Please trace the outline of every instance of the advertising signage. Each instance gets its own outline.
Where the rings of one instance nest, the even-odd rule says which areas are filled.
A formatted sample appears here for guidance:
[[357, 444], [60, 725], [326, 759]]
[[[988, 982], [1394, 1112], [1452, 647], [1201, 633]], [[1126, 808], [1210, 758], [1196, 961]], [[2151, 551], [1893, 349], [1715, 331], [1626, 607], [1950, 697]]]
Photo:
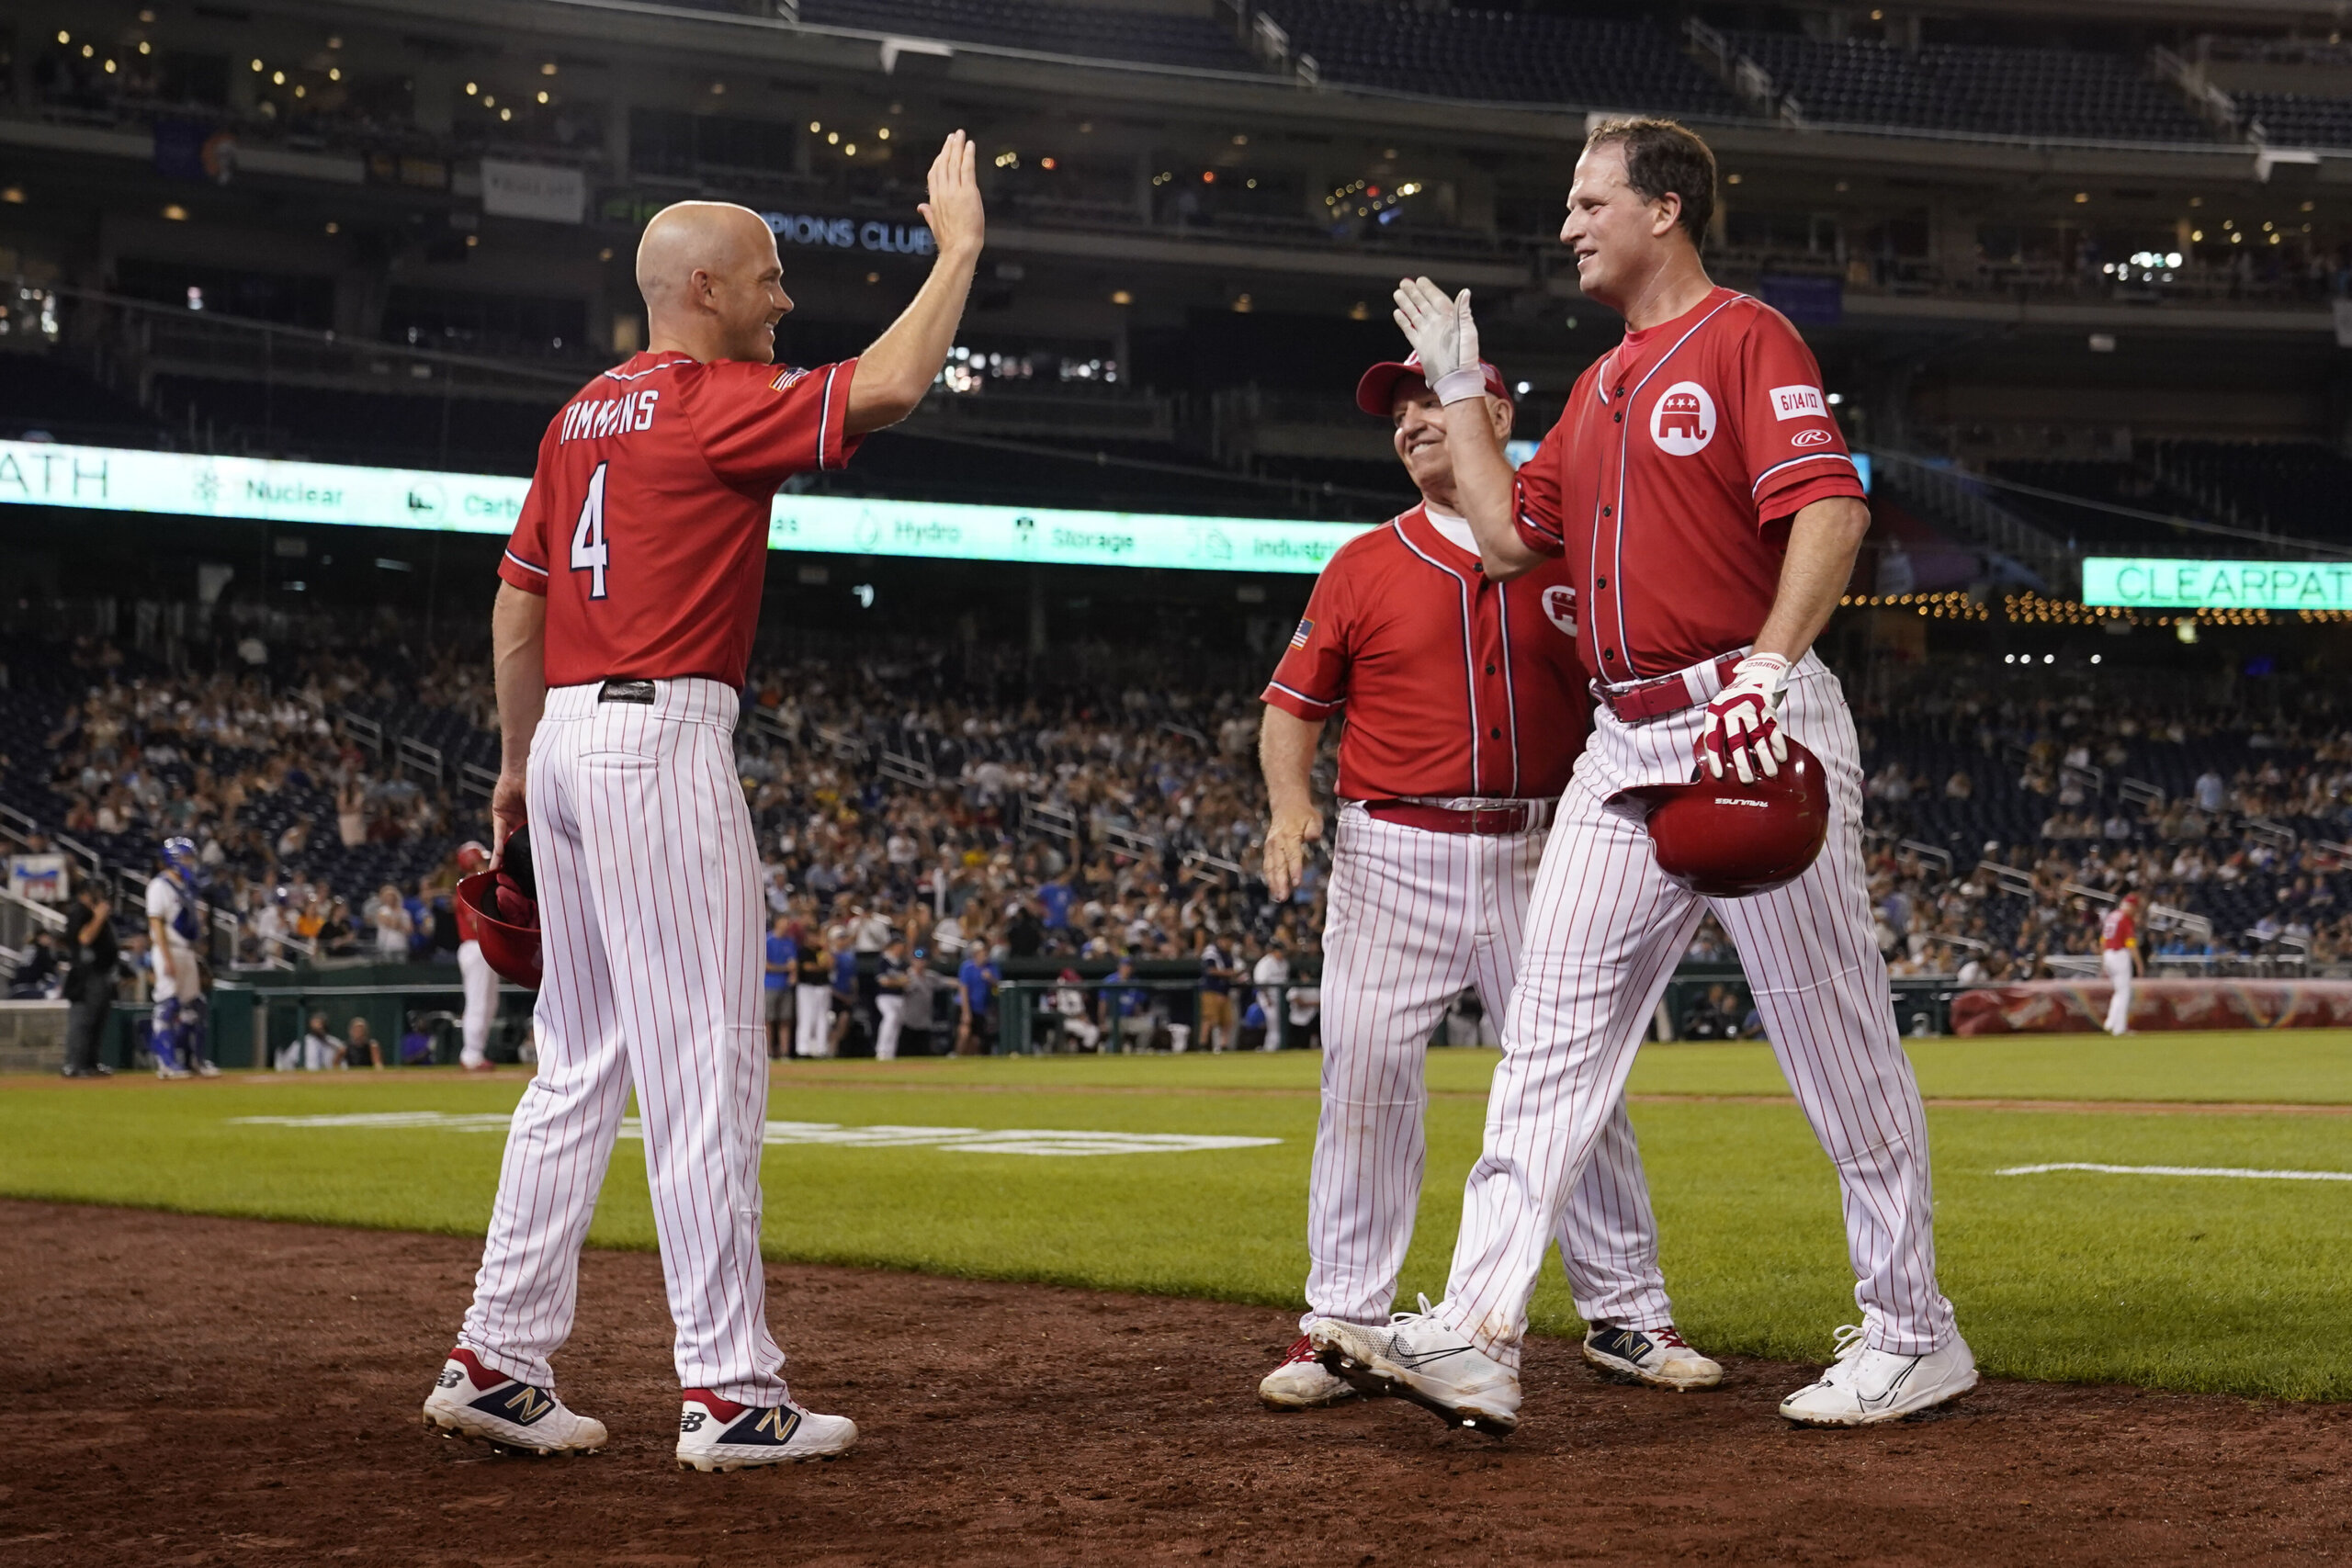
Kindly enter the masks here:
[[[366, 526], [503, 536], [513, 529], [529, 482], [514, 478], [0, 440], [0, 502], [306, 525]], [[773, 502], [768, 543], [774, 550], [1063, 565], [1312, 574], [1365, 525], [780, 495]]]
[[2128, 558], [2086, 557], [2083, 563], [2083, 602], [2088, 605], [2157, 608], [2301, 610], [2352, 610], [2352, 561], [2211, 560], [2174, 558]]

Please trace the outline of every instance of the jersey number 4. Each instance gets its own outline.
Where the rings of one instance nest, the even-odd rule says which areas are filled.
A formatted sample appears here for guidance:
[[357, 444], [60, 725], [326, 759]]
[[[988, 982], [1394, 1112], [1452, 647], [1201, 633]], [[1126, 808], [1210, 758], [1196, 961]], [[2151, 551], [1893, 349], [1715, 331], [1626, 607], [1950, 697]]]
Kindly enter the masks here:
[[573, 571], [586, 570], [592, 573], [590, 596], [593, 601], [606, 598], [606, 574], [610, 554], [605, 528], [605, 500], [607, 462], [600, 462], [595, 468], [571, 538], [569, 565]]

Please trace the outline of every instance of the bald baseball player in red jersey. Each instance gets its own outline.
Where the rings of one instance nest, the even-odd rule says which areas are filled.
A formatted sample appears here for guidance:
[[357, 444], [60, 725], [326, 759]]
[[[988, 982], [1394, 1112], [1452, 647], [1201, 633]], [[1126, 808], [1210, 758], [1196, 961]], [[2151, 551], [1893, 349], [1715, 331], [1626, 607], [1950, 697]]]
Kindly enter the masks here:
[[513, 1117], [474, 1301], [424, 1410], [429, 1425], [527, 1451], [588, 1451], [603, 1446], [606, 1429], [556, 1400], [548, 1360], [572, 1327], [579, 1253], [631, 1089], [637, 1095], [684, 1399], [676, 1453], [682, 1468], [725, 1470], [836, 1455], [855, 1441], [854, 1424], [794, 1404], [764, 1314], [760, 1169], [769, 1081], [760, 1019], [761, 896], [752, 828], [735, 772], [732, 733], [759, 608], [772, 497], [788, 475], [844, 465], [863, 435], [906, 417], [943, 367], [972, 278], [985, 228], [970, 142], [955, 132], [931, 165], [924, 216], [938, 243], [933, 272], [903, 315], [859, 358], [808, 371], [773, 365], [775, 325], [790, 309], [772, 234], [754, 212], [720, 203], [678, 203], [652, 220], [637, 253], [650, 347], [591, 382], [552, 421], [504, 560], [492, 628], [504, 756], [492, 806], [498, 841], [528, 817], [546, 974], [536, 1013], [539, 1066]]
[[[1710, 283], [1697, 250], [1713, 204], [1715, 163], [1702, 140], [1671, 121], [1625, 120], [1596, 126], [1577, 164], [1564, 229], [1585, 294], [1626, 317], [1625, 339], [1579, 377], [1559, 424], [1516, 477], [1479, 421], [1448, 423], [1458, 493], [1490, 576], [1508, 579], [1564, 559], [1578, 593], [1580, 636], [1600, 700], [1593, 734], [1563, 795], [1532, 897], [1524, 953], [1444, 1302], [1385, 1329], [1316, 1335], [1317, 1349], [1363, 1386], [1404, 1390], [1453, 1419], [1493, 1429], [1516, 1414], [1527, 1301], [1560, 1208], [1600, 1144], [1648, 1016], [1702, 916], [1711, 906], [1739, 950], [1781, 1066], [1838, 1174], [1862, 1325], [1839, 1330], [1835, 1363], [1780, 1405], [1794, 1423], [1846, 1427], [1891, 1419], [1952, 1399], [1975, 1384], [1974, 1361], [1936, 1283], [1927, 1134], [1917, 1089], [1894, 1023], [1885, 966], [1873, 940], [1860, 844], [1861, 783], [1856, 731], [1837, 680], [1810, 649], [1846, 585], [1870, 513], [1810, 354], [1786, 320], [1754, 299]], [[1830, 792], [1829, 842], [1802, 877], [1753, 897], [1704, 899], [1667, 880], [1625, 791], [1644, 785], [1776, 773], [1792, 736], [1819, 757]], [[1447, 405], [1480, 396], [1471, 304], [1418, 278], [1398, 287], [1396, 315]]]
[[[1311, 798], [1310, 768], [1327, 722], [1344, 714], [1339, 758], [1339, 817], [1324, 943], [1321, 1110], [1310, 1180], [1308, 1303], [1298, 1342], [1260, 1385], [1261, 1402], [1280, 1410], [1328, 1406], [1356, 1391], [1317, 1360], [1309, 1337], [1326, 1320], [1375, 1325], [1387, 1320], [1417, 1213], [1425, 1161], [1425, 1047], [1446, 1008], [1467, 985], [1498, 1019], [1511, 995], [1526, 908], [1554, 807], [1589, 728], [1570, 574], [1555, 561], [1506, 583], [1482, 576], [1476, 540], [1457, 509], [1445, 432], [1451, 419], [1481, 420], [1507, 436], [1513, 412], [1500, 372], [1482, 365], [1483, 396], [1445, 409], [1410, 359], [1372, 367], [1358, 386], [1359, 407], [1392, 421], [1394, 447], [1422, 494], [1422, 503], [1341, 547], [1320, 573], [1299, 627], [1264, 694], [1261, 758], [1272, 807], [1263, 863], [1271, 893], [1286, 897], [1324, 823]], [[1584, 1354], [1611, 1372], [1664, 1388], [1712, 1387], [1722, 1371], [1676, 1333], [1658, 1261], [1656, 1226], [1633, 1129], [1620, 1105], [1563, 1213], [1558, 1239], [1577, 1311], [1589, 1325]]]

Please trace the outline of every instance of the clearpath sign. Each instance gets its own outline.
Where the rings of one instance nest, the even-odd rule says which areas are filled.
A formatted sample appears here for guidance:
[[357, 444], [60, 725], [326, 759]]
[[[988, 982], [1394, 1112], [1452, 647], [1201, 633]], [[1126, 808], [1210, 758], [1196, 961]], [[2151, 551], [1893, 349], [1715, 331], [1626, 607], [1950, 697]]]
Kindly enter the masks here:
[[2329, 562], [2086, 557], [2083, 563], [2085, 604], [2137, 608], [2212, 608], [2286, 610], [2352, 610], [2352, 561]]
[[[0, 440], [0, 502], [312, 525], [401, 528], [498, 535], [511, 532], [529, 486], [523, 479]], [[1363, 525], [778, 495], [773, 502], [768, 544], [775, 550], [1093, 566], [1312, 574]]]

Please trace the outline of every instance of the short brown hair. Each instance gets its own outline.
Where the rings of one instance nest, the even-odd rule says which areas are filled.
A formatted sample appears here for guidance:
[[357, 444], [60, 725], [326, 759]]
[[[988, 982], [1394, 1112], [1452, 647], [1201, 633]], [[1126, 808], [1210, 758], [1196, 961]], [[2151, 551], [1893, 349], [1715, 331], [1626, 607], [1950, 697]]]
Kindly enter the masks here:
[[1585, 152], [1611, 143], [1623, 144], [1628, 186], [1646, 201], [1656, 202], [1671, 192], [1681, 200], [1678, 222], [1696, 246], [1702, 243], [1715, 207], [1716, 163], [1711, 149], [1697, 134], [1671, 119], [1633, 117], [1606, 119], [1589, 130]]

